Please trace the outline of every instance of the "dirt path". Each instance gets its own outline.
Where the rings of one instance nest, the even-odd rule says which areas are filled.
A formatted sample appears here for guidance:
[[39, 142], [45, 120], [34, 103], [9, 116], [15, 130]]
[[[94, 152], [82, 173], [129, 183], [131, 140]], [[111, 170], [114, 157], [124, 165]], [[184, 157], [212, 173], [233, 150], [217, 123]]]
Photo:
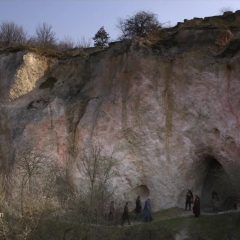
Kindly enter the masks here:
[[[185, 211], [182, 209], [178, 209], [178, 212], [175, 214], [173, 213], [172, 212], [170, 216], [161, 216], [161, 211], [158, 216], [155, 216], [153, 222], [156, 221], [161, 221], [173, 219], [189, 217], [194, 217], [192, 211]], [[224, 214], [240, 212], [240, 209], [236, 209], [238, 210], [233, 210], [214, 212], [206, 212], [202, 211], [200, 217], [203, 216], [209, 216], [220, 215]], [[140, 221], [132, 220], [130, 225], [129, 226], [126, 222], [123, 226], [121, 224], [117, 225], [109, 225], [109, 227], [129, 227], [142, 224], [147, 224], [142, 220]], [[107, 225], [95, 224], [91, 224], [91, 226], [105, 226]]]
[[[192, 211], [186, 211], [182, 210], [182, 214], [181, 212], [175, 215], [163, 217], [161, 219], [161, 214], [158, 218], [157, 216], [158, 221], [161, 221], [173, 219], [187, 217], [194, 217]], [[220, 215], [224, 214], [240, 212], [240, 209], [235, 210], [222, 211], [216, 212], [206, 212], [202, 211], [200, 217], [203, 216], [209, 216]], [[131, 225], [125, 224], [124, 226], [118, 225], [116, 226], [119, 227], [130, 227], [135, 225], [146, 224], [142, 221], [133, 221], [132, 220]]]

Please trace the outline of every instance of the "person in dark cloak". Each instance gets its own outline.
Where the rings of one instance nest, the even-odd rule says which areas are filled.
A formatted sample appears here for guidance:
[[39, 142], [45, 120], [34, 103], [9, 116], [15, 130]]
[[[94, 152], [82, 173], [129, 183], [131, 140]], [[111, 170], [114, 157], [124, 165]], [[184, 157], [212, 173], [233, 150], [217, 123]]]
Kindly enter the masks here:
[[219, 200], [219, 198], [218, 194], [215, 190], [213, 191], [212, 192], [212, 199], [216, 199]]
[[128, 220], [128, 225], [132, 224], [130, 222], [129, 214], [128, 203], [127, 201], [124, 207], [124, 210], [122, 216], [122, 221], [121, 225], [123, 226], [126, 220], [127, 222]]
[[191, 211], [191, 205], [193, 201], [193, 194], [191, 190], [188, 190], [186, 195], [185, 208], [185, 212], [188, 208], [189, 211]]
[[108, 219], [109, 221], [113, 221], [114, 217], [115, 208], [114, 207], [114, 201], [111, 201], [109, 211]]
[[196, 216], [194, 217], [199, 217], [200, 215], [200, 199], [198, 195], [195, 195], [195, 197], [193, 205], [193, 214]]
[[219, 210], [219, 197], [217, 192], [216, 191], [212, 191], [212, 202], [213, 212], [218, 212]]
[[141, 213], [142, 209], [142, 206], [140, 196], [138, 196], [136, 200], [136, 209], [135, 207], [136, 218], [138, 218]]
[[144, 220], [145, 222], [149, 222], [153, 220], [152, 216], [151, 203], [149, 197], [145, 202], [143, 212]]

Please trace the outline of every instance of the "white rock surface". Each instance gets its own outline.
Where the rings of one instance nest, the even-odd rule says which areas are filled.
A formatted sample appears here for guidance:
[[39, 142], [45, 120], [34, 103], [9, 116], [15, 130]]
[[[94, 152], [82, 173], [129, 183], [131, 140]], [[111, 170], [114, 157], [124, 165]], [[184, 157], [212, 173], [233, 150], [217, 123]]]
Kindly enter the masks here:
[[[149, 195], [152, 200], [154, 210], [184, 205], [185, 193], [188, 188], [201, 195], [202, 189], [208, 166], [207, 156], [212, 156], [220, 163], [233, 182], [238, 180], [237, 173], [239, 169], [240, 144], [240, 79], [240, 55], [237, 51], [233, 56], [217, 56], [226, 49], [219, 49], [214, 42], [219, 36], [218, 32], [207, 36], [203, 30], [193, 42], [193, 46], [182, 41], [182, 35], [175, 37], [179, 45], [168, 48], [161, 44], [154, 48], [138, 41], [131, 43], [118, 43], [106, 50], [86, 57], [78, 57], [61, 60], [38, 56], [34, 53], [19, 52], [0, 55], [1, 116], [0, 125], [0, 157], [3, 168], [10, 168], [18, 151], [22, 147], [22, 143], [31, 145], [55, 159], [69, 170], [71, 177], [76, 184], [80, 184], [75, 163], [78, 156], [72, 156], [71, 151], [83, 146], [88, 141], [101, 142], [105, 152], [114, 152], [115, 159], [118, 163], [118, 176], [112, 181], [117, 187], [117, 194], [120, 199], [135, 201], [134, 197], [140, 192], [145, 198]], [[184, 39], [188, 39], [189, 35], [194, 35], [194, 29], [184, 35]], [[210, 43], [202, 46], [199, 36]], [[43, 87], [46, 81], [50, 82], [50, 87]]]

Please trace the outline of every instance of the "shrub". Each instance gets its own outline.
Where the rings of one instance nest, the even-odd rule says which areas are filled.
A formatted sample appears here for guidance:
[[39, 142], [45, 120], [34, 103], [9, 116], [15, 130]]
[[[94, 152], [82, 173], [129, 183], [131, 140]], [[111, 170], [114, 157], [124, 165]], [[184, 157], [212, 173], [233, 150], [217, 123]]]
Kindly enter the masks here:
[[161, 26], [155, 14], [154, 14], [150, 12], [140, 11], [133, 16], [126, 19], [120, 19], [118, 27], [120, 29], [121, 33], [120, 39], [131, 39], [135, 37], [147, 37], [152, 34], [156, 33], [161, 27]]
[[[39, 153], [32, 149], [27, 149], [18, 154], [16, 161], [15, 168], [12, 173], [11, 196], [7, 198], [1, 187], [0, 190], [0, 204], [1, 210], [4, 214], [4, 217], [0, 221], [0, 239], [11, 239], [10, 235], [15, 236], [20, 240], [32, 239], [31, 236], [39, 226], [43, 219], [50, 216], [59, 209], [58, 200], [56, 196], [56, 181], [60, 170], [52, 161], [42, 154]], [[4, 179], [2, 175], [0, 175], [0, 185], [2, 185]]]

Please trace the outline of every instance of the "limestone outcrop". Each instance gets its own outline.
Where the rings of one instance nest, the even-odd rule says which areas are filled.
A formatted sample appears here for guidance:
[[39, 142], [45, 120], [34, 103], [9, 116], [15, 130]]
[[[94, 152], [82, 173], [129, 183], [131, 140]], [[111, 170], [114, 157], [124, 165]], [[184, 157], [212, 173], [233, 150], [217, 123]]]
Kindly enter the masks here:
[[[207, 199], [215, 187], [224, 202], [231, 201], [232, 193], [228, 196], [226, 189], [232, 188], [238, 191], [240, 163], [240, 78], [240, 16], [238, 12], [223, 16], [187, 21], [169, 29], [163, 29], [158, 39], [150, 40], [139, 39], [111, 44], [109, 48], [83, 56], [68, 57], [64, 59], [42, 56], [34, 52], [24, 51], [13, 52], [5, 51], [0, 53], [0, 91], [1, 95], [0, 142], [0, 154], [1, 170], [10, 171], [20, 150], [27, 145], [34, 147], [67, 168], [72, 179], [76, 185], [81, 185], [75, 164], [78, 157], [77, 149], [92, 141], [100, 142], [105, 153], [114, 152], [113, 156], [117, 163], [117, 175], [113, 181], [119, 198], [133, 201], [137, 194], [151, 198], [155, 210], [176, 206], [183, 206], [187, 188]], [[213, 175], [217, 171], [227, 179], [220, 188]]]

